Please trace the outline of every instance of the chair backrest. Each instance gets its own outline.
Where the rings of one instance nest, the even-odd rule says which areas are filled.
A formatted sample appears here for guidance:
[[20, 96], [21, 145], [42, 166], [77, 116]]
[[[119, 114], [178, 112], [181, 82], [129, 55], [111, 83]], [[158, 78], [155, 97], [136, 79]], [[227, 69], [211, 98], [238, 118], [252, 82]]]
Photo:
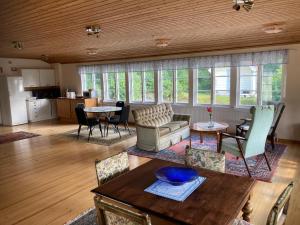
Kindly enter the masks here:
[[266, 225], [280, 225], [284, 224], [286, 219], [287, 213], [289, 207], [289, 203], [291, 195], [293, 188], [293, 182], [291, 182], [284, 190], [280, 195], [269, 213]]
[[138, 125], [151, 126], [157, 126], [157, 127], [165, 124], [171, 122], [174, 114], [171, 104], [167, 103], [162, 103], [164, 104], [155, 105], [147, 107], [140, 108], [132, 110], [133, 115], [135, 122]]
[[95, 196], [94, 200], [97, 210], [98, 223], [101, 225], [113, 225], [120, 224], [135, 225], [151, 225], [151, 220], [149, 215], [138, 210], [129, 205], [116, 201], [110, 198], [98, 196]]
[[75, 108], [76, 117], [77, 117], [78, 124], [83, 125], [87, 125], [87, 116], [85, 112], [84, 111], [85, 105], [82, 103], [78, 103]]
[[127, 106], [124, 106], [121, 112], [120, 118], [120, 122], [128, 122], [129, 115], [130, 111], [130, 105], [125, 105]]
[[251, 107], [250, 111], [252, 115], [252, 120], [247, 133], [246, 134], [245, 138], [247, 139], [243, 144], [243, 149], [245, 157], [246, 158], [264, 153], [265, 151], [265, 146], [267, 137], [273, 120], [274, 112], [274, 106], [269, 105], [271, 106], [255, 106]]
[[283, 112], [285, 108], [285, 104], [281, 102], [276, 105], [275, 104], [275, 109], [274, 116], [271, 128], [269, 134], [270, 134], [274, 135], [276, 131], [278, 125]]
[[129, 162], [127, 152], [122, 152], [118, 154], [103, 160], [97, 160], [95, 161], [96, 173], [99, 185], [103, 184], [108, 181], [119, 175], [124, 173], [129, 170]]
[[[117, 101], [116, 103], [116, 107], [122, 107], [122, 110], [125, 104], [124, 101]], [[115, 112], [115, 115], [121, 115], [121, 112], [123, 111], [119, 111]]]
[[185, 162], [187, 166], [198, 167], [204, 168], [212, 170], [221, 172], [225, 173], [225, 154], [214, 152], [210, 150], [209, 151], [207, 147], [205, 150], [202, 146], [202, 149], [186, 148]]

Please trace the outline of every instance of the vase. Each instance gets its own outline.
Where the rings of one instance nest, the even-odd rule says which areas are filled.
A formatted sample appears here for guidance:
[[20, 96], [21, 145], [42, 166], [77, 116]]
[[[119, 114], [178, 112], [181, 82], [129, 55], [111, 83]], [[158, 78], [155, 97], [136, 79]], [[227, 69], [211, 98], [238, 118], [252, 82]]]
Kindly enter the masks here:
[[214, 127], [214, 122], [212, 120], [212, 114], [209, 114], [209, 118], [210, 116], [209, 121], [208, 128], [210, 128]]

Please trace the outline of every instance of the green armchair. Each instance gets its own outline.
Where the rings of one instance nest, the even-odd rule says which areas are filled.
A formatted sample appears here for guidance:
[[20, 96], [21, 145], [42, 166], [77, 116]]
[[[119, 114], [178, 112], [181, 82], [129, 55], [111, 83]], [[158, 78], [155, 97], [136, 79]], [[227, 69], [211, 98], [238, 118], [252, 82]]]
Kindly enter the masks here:
[[231, 135], [226, 133], [221, 133], [219, 147], [218, 151], [221, 152], [225, 151], [230, 153], [238, 157], [242, 157], [249, 175], [251, 177], [250, 171], [246, 161], [247, 158], [258, 155], [263, 154], [266, 160], [269, 169], [271, 172], [271, 168], [269, 162], [265, 153], [265, 149], [266, 141], [270, 128], [272, 124], [274, 113], [274, 106], [256, 106], [251, 108], [252, 119], [250, 124], [249, 129], [245, 137]]

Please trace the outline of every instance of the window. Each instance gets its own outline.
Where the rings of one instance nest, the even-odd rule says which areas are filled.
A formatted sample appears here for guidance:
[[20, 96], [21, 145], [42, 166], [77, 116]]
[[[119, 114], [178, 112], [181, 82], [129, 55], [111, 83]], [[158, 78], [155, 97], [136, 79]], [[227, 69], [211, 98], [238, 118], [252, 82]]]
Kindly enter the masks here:
[[102, 83], [101, 79], [101, 75], [100, 74], [90, 73], [84, 73], [86, 74], [82, 74], [81, 77], [82, 91], [89, 91], [87, 90], [92, 89], [96, 91], [98, 97], [101, 97]]
[[175, 102], [176, 103], [188, 103], [189, 99], [189, 74], [188, 69], [181, 69], [179, 70], [162, 70], [161, 73], [161, 80], [162, 98], [162, 102], [171, 103]]
[[230, 103], [230, 76], [231, 68], [229, 67], [225, 67], [223, 68], [215, 68], [214, 85], [214, 102], [215, 104], [224, 105], [229, 105]]
[[116, 101], [120, 100], [125, 101], [126, 99], [126, 94], [125, 77], [125, 73], [115, 73], [111, 72], [105, 74], [105, 100], [112, 101]]
[[271, 101], [273, 102], [277, 102], [281, 101], [282, 94], [283, 78], [283, 65], [279, 64], [267, 64], [269, 65], [264, 65], [262, 69], [262, 97], [261, 95], [262, 100], [262, 104], [265, 104]]
[[189, 73], [187, 69], [176, 70], [176, 103], [188, 103], [189, 99]]
[[247, 66], [243, 67], [240, 67], [239, 70], [239, 105], [245, 106], [246, 105], [256, 105], [257, 103], [257, 92], [258, 72], [258, 67], [256, 66]]
[[212, 72], [211, 68], [200, 68], [202, 69], [198, 69], [197, 78], [197, 84], [196, 82], [197, 88], [197, 104], [211, 104], [212, 100], [212, 95], [211, 97], [212, 91]]
[[134, 102], [153, 102], [155, 101], [154, 84], [154, 72], [152, 71], [147, 71], [143, 72], [132, 72], [131, 75], [131, 101]]

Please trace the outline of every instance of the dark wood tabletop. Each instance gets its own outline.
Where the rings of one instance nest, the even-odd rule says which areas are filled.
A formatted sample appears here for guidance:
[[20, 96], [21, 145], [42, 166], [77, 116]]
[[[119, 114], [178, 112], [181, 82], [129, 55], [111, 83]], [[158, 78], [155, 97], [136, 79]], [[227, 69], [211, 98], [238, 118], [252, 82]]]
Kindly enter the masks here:
[[247, 177], [241, 177], [223, 173], [216, 172], [200, 168], [197, 168], [199, 175], [207, 178], [205, 182], [197, 189], [183, 202], [179, 202], [161, 197], [146, 192], [143, 190], [152, 184], [156, 181], [154, 173], [160, 168], [166, 166], [183, 166], [183, 165], [161, 160], [155, 159], [114, 179], [107, 183], [92, 190], [93, 193], [111, 198], [133, 206], [147, 213], [181, 224], [217, 225], [229, 225], [234, 218], [236, 218], [248, 200], [252, 189], [255, 183], [254, 179]]

